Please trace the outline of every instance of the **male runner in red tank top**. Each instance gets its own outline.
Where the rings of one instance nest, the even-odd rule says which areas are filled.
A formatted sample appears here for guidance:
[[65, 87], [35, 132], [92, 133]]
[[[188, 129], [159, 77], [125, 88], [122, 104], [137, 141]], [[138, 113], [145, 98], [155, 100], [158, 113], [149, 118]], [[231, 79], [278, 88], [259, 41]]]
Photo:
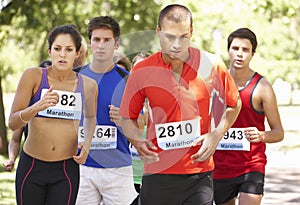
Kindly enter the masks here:
[[[262, 199], [264, 187], [265, 166], [267, 161], [265, 153], [266, 147], [266, 143], [274, 143], [283, 140], [284, 134], [277, 105], [276, 97], [270, 83], [259, 74], [249, 67], [250, 62], [255, 52], [257, 46], [257, 42], [255, 34], [247, 28], [240, 28], [229, 35], [228, 40], [228, 51], [230, 59], [230, 67], [229, 71], [239, 91], [242, 102], [242, 109], [232, 128], [228, 130], [219, 144], [217, 150], [214, 155], [215, 169], [213, 173], [214, 185], [214, 196], [216, 204], [229, 205], [234, 205], [237, 197], [239, 194], [239, 205], [244, 205], [248, 204], [255, 205], [259, 205]], [[270, 127], [270, 131], [266, 131], [264, 125], [266, 117]]]

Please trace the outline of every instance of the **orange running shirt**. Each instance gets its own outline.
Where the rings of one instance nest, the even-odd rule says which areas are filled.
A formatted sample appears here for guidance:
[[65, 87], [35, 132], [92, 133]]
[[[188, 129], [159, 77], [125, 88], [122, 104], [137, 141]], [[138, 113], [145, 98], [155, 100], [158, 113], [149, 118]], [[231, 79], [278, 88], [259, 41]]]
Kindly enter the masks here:
[[[211, 171], [215, 168], [212, 158], [206, 161], [196, 163], [192, 164], [190, 157], [198, 151], [200, 146], [191, 147], [194, 139], [200, 135], [211, 131], [215, 123], [211, 121], [215, 111], [220, 109], [223, 113], [226, 106], [232, 107], [236, 105], [239, 94], [237, 89], [224, 63], [213, 55], [199, 50], [195, 48], [189, 48], [190, 59], [185, 63], [180, 80], [176, 80], [170, 64], [165, 64], [162, 58], [162, 52], [158, 52], [137, 64], [132, 70], [127, 82], [120, 109], [120, 115], [126, 118], [137, 119], [146, 98], [148, 99], [149, 119], [148, 117], [147, 139], [151, 139], [154, 144], [158, 147], [157, 151], [160, 161], [149, 164], [145, 164], [145, 173], [158, 174], [191, 174]], [[216, 97], [221, 100], [223, 107], [214, 110], [212, 104], [212, 100]]]

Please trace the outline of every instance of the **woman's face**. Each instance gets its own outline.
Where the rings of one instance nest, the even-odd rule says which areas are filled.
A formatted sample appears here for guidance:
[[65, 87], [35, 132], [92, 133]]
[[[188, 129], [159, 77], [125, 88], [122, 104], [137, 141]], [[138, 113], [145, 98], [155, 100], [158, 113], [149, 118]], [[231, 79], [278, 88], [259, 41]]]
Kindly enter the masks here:
[[52, 65], [59, 70], [69, 70], [73, 68], [73, 64], [75, 59], [79, 56], [79, 52], [76, 52], [76, 47], [74, 42], [70, 34], [59, 34], [56, 38], [52, 45], [50, 50], [48, 50], [48, 52], [50, 56], [52, 61]]

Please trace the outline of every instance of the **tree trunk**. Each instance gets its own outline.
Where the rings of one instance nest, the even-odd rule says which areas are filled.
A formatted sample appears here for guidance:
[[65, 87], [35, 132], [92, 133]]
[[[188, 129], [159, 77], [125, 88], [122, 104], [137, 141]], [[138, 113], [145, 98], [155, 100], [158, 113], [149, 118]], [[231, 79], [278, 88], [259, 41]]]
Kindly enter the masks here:
[[3, 101], [2, 83], [2, 78], [0, 75], [0, 154], [3, 155], [8, 155], [8, 144], [7, 133], [7, 129], [5, 123], [5, 113]]

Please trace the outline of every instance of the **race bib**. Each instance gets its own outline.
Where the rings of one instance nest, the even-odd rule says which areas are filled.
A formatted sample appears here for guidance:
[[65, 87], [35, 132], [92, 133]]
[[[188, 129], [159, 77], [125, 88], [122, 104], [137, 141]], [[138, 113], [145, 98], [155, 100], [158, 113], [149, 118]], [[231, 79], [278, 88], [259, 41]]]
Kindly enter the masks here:
[[[95, 149], [93, 150], [99, 149], [103, 150], [108, 149], [115, 149], [117, 146], [117, 128], [113, 126], [97, 125], [95, 129], [94, 136], [93, 134], [92, 144], [90, 149]], [[84, 131], [83, 126], [80, 126], [78, 132], [78, 142], [83, 142], [84, 140]]]
[[129, 144], [129, 148], [131, 153], [132, 159], [133, 160], [141, 160], [139, 155], [135, 147], [130, 143]]
[[[77, 93], [65, 91], [55, 90], [52, 92], [54, 92], [58, 93], [59, 97], [58, 103], [53, 107], [50, 107], [44, 110], [39, 112], [38, 114], [42, 116], [54, 118], [59, 118], [73, 120], [79, 120], [81, 119], [82, 109], [82, 99], [81, 93]], [[41, 99], [44, 96], [48, 89], [42, 89], [41, 95]]]
[[199, 138], [201, 129], [200, 128], [200, 118], [184, 121], [167, 123], [163, 124], [156, 124], [155, 126], [156, 136], [158, 144], [159, 147], [164, 150], [167, 150], [180, 148], [191, 147], [194, 141], [198, 138]]
[[225, 134], [222, 139], [219, 143], [217, 147], [217, 150], [235, 150], [246, 151], [250, 151], [250, 143], [246, 138], [244, 132], [244, 128], [230, 128]]

